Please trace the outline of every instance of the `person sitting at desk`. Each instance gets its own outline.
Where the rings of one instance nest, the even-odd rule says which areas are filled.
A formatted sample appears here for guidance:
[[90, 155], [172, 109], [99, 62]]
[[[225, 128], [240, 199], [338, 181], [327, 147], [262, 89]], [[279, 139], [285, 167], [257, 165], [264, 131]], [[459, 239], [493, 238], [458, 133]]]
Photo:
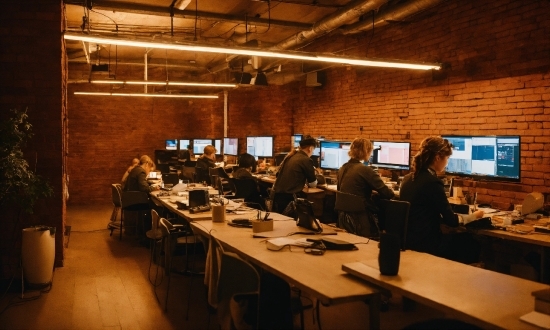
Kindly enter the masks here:
[[137, 191], [148, 192], [161, 189], [159, 186], [153, 185], [150, 186], [147, 182], [146, 178], [151, 170], [154, 169], [154, 164], [150, 157], [146, 155], [142, 155], [139, 161], [139, 166], [135, 166], [130, 172], [127, 179], [126, 184], [123, 188], [126, 191]]
[[406, 247], [415, 251], [425, 252], [448, 259], [470, 264], [478, 262], [480, 248], [478, 242], [468, 233], [456, 233], [444, 234], [441, 228], [441, 223], [450, 227], [457, 227], [482, 217], [484, 212], [480, 210], [468, 215], [458, 215], [453, 212], [446, 196], [443, 182], [437, 177], [437, 173], [444, 170], [453, 151], [453, 146], [449, 141], [438, 136], [432, 136], [426, 138], [422, 141], [418, 152], [413, 159], [413, 171], [404, 177], [400, 191], [400, 199], [410, 203], [410, 207], [406, 238]]
[[253, 172], [256, 172], [256, 167], [257, 163], [255, 157], [247, 153], [244, 153], [239, 156], [238, 163], [238, 168], [234, 171], [232, 176], [236, 179], [249, 178], [254, 179]]
[[300, 142], [299, 150], [293, 150], [284, 159], [277, 174], [277, 177], [273, 186], [273, 210], [278, 213], [283, 213], [290, 202], [294, 200], [294, 195], [303, 198], [307, 198], [306, 194], [302, 192], [306, 183], [310, 188], [315, 188], [317, 184], [316, 172], [311, 157], [318, 143], [316, 139], [306, 134]]
[[196, 164], [196, 168], [197, 182], [206, 182], [207, 184], [211, 184], [210, 179], [209, 168], [213, 168], [216, 167], [215, 161], [216, 159], [216, 151], [215, 147], [211, 145], [206, 145], [204, 149], [203, 155], [198, 158]]
[[121, 182], [123, 188], [126, 184], [127, 179], [129, 174], [132, 170], [135, 167], [139, 165], [140, 161], [138, 158], [133, 158], [132, 163], [126, 171], [123, 176]]
[[366, 211], [365, 214], [358, 214], [353, 217], [353, 226], [346, 225], [345, 216], [344, 212], [339, 212], [338, 219], [338, 226], [356, 235], [367, 237], [376, 237], [379, 235], [376, 215], [378, 208], [372, 197], [372, 190], [378, 191], [378, 197], [384, 199], [390, 199], [394, 197], [394, 191], [388, 188], [377, 173], [369, 166], [365, 166], [362, 162], [369, 159], [373, 150], [373, 145], [371, 141], [365, 138], [356, 138], [352, 143], [348, 152], [350, 160], [341, 167], [338, 172], [338, 182], [337, 189], [342, 192], [352, 194], [364, 198]]

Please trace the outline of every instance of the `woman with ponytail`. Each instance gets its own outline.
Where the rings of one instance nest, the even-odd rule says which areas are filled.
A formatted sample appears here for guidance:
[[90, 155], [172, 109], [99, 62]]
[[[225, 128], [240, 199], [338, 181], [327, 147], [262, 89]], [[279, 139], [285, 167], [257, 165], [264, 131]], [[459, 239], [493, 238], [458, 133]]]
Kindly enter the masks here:
[[425, 252], [449, 259], [466, 263], [474, 263], [479, 261], [479, 244], [468, 233], [454, 234], [443, 234], [441, 224], [451, 227], [457, 227], [482, 217], [484, 211], [477, 211], [468, 215], [458, 215], [453, 212], [446, 196], [443, 182], [437, 177], [437, 173], [443, 172], [453, 151], [453, 146], [449, 141], [438, 136], [431, 136], [424, 139], [421, 143], [418, 152], [413, 159], [413, 167], [412, 172], [405, 176], [400, 189], [400, 199], [410, 203], [410, 207], [406, 240], [407, 248], [418, 251]]

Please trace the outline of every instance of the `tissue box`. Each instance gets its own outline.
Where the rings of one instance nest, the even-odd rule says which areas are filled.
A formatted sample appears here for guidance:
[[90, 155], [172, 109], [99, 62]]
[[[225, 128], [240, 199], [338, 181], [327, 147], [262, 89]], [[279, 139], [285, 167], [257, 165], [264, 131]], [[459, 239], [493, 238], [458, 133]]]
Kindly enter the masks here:
[[273, 231], [273, 220], [269, 220], [265, 221], [252, 221], [252, 228], [254, 233], [257, 233], [269, 231]]

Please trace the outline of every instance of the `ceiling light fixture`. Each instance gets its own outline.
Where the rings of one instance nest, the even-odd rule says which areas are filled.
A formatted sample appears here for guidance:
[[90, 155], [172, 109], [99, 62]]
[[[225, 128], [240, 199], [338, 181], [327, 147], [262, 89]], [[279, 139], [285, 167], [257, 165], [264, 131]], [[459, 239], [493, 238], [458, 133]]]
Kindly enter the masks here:
[[226, 87], [233, 88], [238, 86], [236, 84], [224, 83], [210, 83], [188, 82], [166, 81], [137, 81], [115, 80], [91, 80], [90, 83], [104, 84], [137, 85], [149, 85], [182, 86], [207, 87]]
[[434, 63], [414, 62], [398, 60], [376, 59], [337, 56], [331, 55], [290, 51], [278, 51], [262, 50], [238, 47], [223, 47], [211, 45], [159, 42], [161, 41], [130, 40], [112, 36], [108, 36], [93, 35], [81, 33], [66, 32], [63, 37], [67, 40], [74, 40], [95, 43], [134, 47], [164, 49], [186, 51], [229, 54], [278, 58], [335, 63], [359, 66], [381, 67], [411, 69], [424, 70], [438, 70], [442, 67], [440, 63]]
[[196, 98], [217, 99], [219, 95], [203, 95], [181, 94], [162, 94], [140, 93], [128, 93], [94, 92], [74, 92], [75, 95], [79, 95], [102, 96], [121, 96], [128, 97], [126, 96], [135, 97], [154, 97], [177, 98]]

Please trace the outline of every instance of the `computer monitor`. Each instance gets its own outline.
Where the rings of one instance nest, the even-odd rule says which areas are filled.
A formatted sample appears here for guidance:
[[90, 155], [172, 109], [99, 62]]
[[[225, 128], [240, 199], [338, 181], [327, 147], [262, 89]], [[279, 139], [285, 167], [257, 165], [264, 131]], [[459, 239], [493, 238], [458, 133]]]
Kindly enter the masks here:
[[170, 140], [166, 140], [166, 145], [165, 149], [168, 150], [178, 150], [178, 140], [176, 139], [168, 139]]
[[351, 142], [338, 141], [320, 141], [320, 157], [319, 166], [323, 169], [337, 170], [350, 159], [348, 152], [351, 146]]
[[189, 139], [180, 139], [179, 142], [179, 150], [184, 150], [189, 149], [189, 148], [191, 145], [191, 140]]
[[273, 136], [247, 136], [247, 153], [248, 153], [256, 157], [262, 157], [269, 158], [273, 157], [273, 150], [274, 140]]
[[193, 139], [193, 151], [195, 155], [203, 154], [205, 146], [213, 144], [212, 143], [212, 139]]
[[410, 142], [399, 142], [377, 141], [372, 141], [373, 145], [373, 152], [369, 162], [372, 165], [381, 168], [393, 170], [410, 170]]
[[296, 148], [300, 146], [299, 144], [303, 137], [303, 135], [301, 134], [294, 134], [293, 137], [293, 148]]
[[521, 181], [520, 160], [521, 141], [519, 136], [458, 136], [448, 135], [443, 137], [453, 144], [453, 153], [449, 159], [446, 169], [446, 173], [455, 175], [472, 177], [478, 179], [519, 182]]
[[238, 138], [227, 138], [227, 136], [224, 140], [223, 147], [223, 151], [224, 155], [237, 156], [238, 154]]
[[216, 150], [216, 155], [221, 155], [222, 153], [222, 148], [221, 139], [213, 139], [212, 141], [214, 146]]
[[[321, 153], [320, 146], [321, 145], [317, 146], [314, 150], [312, 154], [312, 156], [315, 156], [320, 157], [320, 151]], [[318, 137], [317, 140], [320, 144], [320, 142], [325, 140], [326, 139], [322, 136], [320, 137]]]

